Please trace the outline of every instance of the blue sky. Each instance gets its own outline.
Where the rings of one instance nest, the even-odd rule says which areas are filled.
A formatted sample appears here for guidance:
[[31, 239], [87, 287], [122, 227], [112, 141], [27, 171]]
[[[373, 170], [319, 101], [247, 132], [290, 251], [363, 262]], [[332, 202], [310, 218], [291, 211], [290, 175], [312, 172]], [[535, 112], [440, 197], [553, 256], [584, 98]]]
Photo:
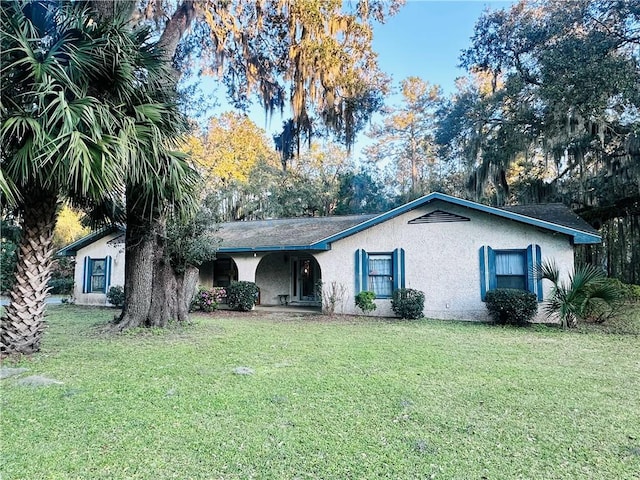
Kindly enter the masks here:
[[379, 55], [379, 63], [382, 70], [392, 75], [395, 84], [409, 76], [417, 76], [432, 84], [439, 84], [447, 94], [454, 90], [455, 78], [464, 75], [464, 70], [457, 68], [461, 50], [469, 46], [475, 23], [485, 9], [497, 10], [511, 5], [514, 1], [489, 1], [485, 0], [445, 1], [416, 0], [407, 2], [396, 15], [388, 19], [386, 23], [375, 27], [373, 44], [375, 50]]
[[[377, 25], [374, 30], [373, 46], [378, 55], [379, 65], [382, 70], [393, 77], [393, 86], [397, 88], [401, 80], [411, 76], [416, 76], [432, 84], [440, 85], [445, 95], [455, 91], [455, 79], [466, 74], [463, 69], [458, 67], [460, 54], [462, 50], [470, 46], [470, 41], [476, 21], [486, 9], [495, 10], [509, 7], [515, 1], [499, 0], [413, 0], [406, 3], [395, 16], [391, 17], [383, 24]], [[353, 150], [354, 158], [359, 158], [363, 147], [373, 141], [360, 132]], [[392, 105], [400, 99], [398, 95], [387, 97], [387, 104]], [[264, 125], [264, 118], [254, 120], [260, 125]], [[272, 122], [271, 128], [278, 125]]]

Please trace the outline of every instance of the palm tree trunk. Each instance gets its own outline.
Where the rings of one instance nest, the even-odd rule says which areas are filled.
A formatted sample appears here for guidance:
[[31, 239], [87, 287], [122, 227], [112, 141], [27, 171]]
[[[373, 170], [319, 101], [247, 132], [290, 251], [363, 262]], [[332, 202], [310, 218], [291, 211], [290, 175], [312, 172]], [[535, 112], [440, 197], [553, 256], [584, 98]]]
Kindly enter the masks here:
[[23, 198], [20, 206], [22, 211], [22, 233], [16, 268], [16, 282], [10, 294], [10, 301], [1, 320], [0, 339], [0, 354], [29, 354], [39, 351], [41, 339], [45, 328], [46, 300], [49, 291], [48, 284], [51, 274], [51, 260], [54, 252], [53, 239], [53, 232], [56, 220], [58, 203], [58, 195], [54, 192], [35, 187], [22, 192]]
[[571, 314], [573, 313], [568, 313], [565, 317], [564, 322], [565, 320], [565, 324], [562, 326], [565, 328], [573, 328], [577, 327], [578, 320], [576, 316], [577, 315]]

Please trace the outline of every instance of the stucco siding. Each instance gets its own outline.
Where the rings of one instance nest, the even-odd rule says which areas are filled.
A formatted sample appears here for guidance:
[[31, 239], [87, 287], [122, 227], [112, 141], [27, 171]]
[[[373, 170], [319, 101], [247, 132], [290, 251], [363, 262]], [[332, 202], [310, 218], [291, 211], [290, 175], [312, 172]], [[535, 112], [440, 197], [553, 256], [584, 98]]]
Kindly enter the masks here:
[[[486, 244], [494, 249], [526, 249], [529, 244], [540, 244], [543, 260], [553, 258], [565, 273], [573, 269], [573, 249], [566, 235], [552, 234], [524, 224], [443, 202], [435, 202], [425, 207], [416, 209], [334, 243], [331, 250], [315, 255], [322, 269], [323, 283], [327, 285], [334, 281], [346, 287], [344, 306], [345, 313], [361, 314], [354, 304], [355, 290], [355, 253], [357, 249], [380, 253], [391, 252], [397, 248], [405, 249], [405, 286], [425, 293], [425, 317], [446, 319], [487, 320], [486, 307], [481, 298], [480, 285], [479, 249]], [[409, 221], [438, 209], [469, 218], [471, 221], [415, 224], [408, 224]], [[389, 299], [377, 299], [375, 315], [393, 316]], [[545, 296], [550, 286], [545, 285]]]
[[280, 252], [278, 252], [263, 257], [256, 270], [256, 283], [260, 291], [260, 300], [262, 305], [276, 305], [280, 302], [278, 295], [290, 294], [291, 275], [290, 256]]

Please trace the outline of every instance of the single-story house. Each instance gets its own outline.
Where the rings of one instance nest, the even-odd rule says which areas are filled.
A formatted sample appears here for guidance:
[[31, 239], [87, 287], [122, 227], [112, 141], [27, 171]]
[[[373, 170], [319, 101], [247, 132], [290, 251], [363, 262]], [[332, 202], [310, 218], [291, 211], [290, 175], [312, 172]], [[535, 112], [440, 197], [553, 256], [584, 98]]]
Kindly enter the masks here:
[[[353, 298], [362, 290], [375, 291], [377, 308], [372, 315], [393, 316], [390, 299], [394, 289], [403, 287], [417, 289], [425, 294], [425, 317], [448, 319], [487, 320], [487, 311], [483, 301], [488, 290], [501, 287], [517, 288], [532, 291], [541, 302], [548, 296], [550, 286], [533, 276], [532, 265], [552, 258], [566, 276], [574, 267], [574, 245], [601, 242], [598, 232], [562, 204], [552, 204], [496, 208], [439, 193], [433, 193], [381, 214], [296, 218], [225, 223], [220, 225], [219, 235], [222, 241], [216, 260], [200, 267], [200, 283], [204, 286], [225, 286], [235, 280], [254, 281], [260, 289], [259, 302], [263, 305], [306, 305], [319, 307], [333, 291], [336, 313], [359, 314]], [[107, 229], [84, 238], [62, 250], [60, 254], [77, 256], [75, 298], [78, 304], [105, 304], [105, 289], [112, 285], [123, 285], [124, 257], [123, 232], [116, 229]]]

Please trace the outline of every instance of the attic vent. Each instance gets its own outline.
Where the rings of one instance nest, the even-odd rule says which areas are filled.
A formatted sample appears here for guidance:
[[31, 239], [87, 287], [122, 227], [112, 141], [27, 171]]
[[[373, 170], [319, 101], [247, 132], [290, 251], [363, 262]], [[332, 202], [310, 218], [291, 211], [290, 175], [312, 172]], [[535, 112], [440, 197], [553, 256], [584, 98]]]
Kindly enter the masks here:
[[459, 222], [470, 221], [470, 219], [466, 217], [451, 213], [440, 210], [436, 210], [414, 219], [408, 222], [410, 224], [437, 223], [442, 223]]

